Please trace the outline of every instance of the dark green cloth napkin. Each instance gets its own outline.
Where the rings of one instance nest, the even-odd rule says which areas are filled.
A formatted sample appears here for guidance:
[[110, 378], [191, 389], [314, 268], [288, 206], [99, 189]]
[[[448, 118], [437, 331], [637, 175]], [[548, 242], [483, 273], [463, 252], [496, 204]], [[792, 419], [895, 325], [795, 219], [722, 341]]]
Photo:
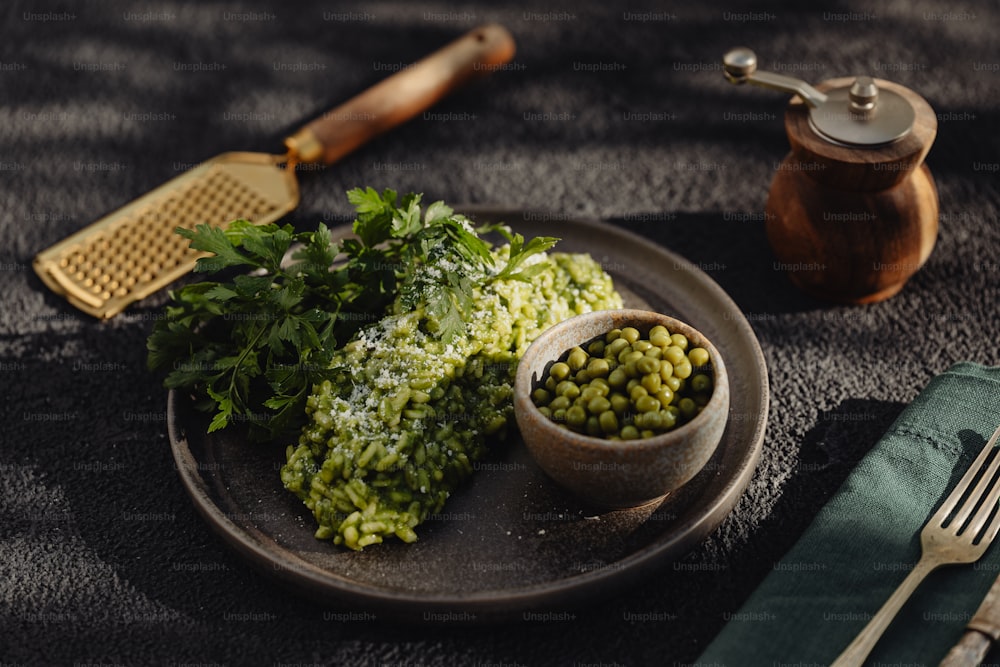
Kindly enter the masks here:
[[[767, 667], [828, 665], [839, 655], [904, 578], [920, 557], [919, 531], [944, 500], [1000, 423], [1000, 369], [960, 362], [931, 380], [854, 470], [795, 545], [773, 569], [740, 610], [728, 617], [726, 626], [695, 664], [700, 666]], [[963, 628], [1000, 572], [1000, 544], [994, 544], [977, 564], [942, 568], [930, 574], [898, 615], [868, 659], [871, 665], [937, 665], [963, 632]]]

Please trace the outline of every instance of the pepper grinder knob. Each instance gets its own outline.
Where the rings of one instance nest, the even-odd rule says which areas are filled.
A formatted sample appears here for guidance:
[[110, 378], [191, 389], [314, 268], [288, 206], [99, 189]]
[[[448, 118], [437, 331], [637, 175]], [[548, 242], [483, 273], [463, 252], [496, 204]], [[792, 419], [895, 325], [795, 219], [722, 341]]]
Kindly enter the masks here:
[[737, 47], [729, 51], [725, 54], [723, 59], [724, 65], [724, 73], [728, 81], [736, 84], [740, 84], [746, 82], [748, 76], [754, 73], [757, 68], [757, 58], [755, 53], [751, 49], [743, 47]]
[[850, 109], [857, 113], [866, 113], [874, 110], [878, 101], [879, 90], [873, 78], [869, 76], [860, 76], [856, 78], [849, 91]]

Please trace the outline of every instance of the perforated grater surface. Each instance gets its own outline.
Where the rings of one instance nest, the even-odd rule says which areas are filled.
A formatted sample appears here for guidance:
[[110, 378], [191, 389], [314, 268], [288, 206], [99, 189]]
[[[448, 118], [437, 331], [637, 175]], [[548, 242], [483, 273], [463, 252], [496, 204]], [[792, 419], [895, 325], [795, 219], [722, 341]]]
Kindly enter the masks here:
[[319, 162], [330, 164], [370, 139], [424, 111], [474, 75], [488, 73], [514, 56], [514, 41], [508, 31], [499, 25], [487, 25], [476, 29], [318, 118], [284, 141], [289, 152], [285, 155], [240, 152], [224, 153], [171, 180], [147, 194], [38, 254], [32, 265], [45, 284], [84, 312], [102, 319], [113, 317], [129, 305], [168, 285], [191, 270], [202, 253], [188, 249], [188, 241], [173, 231], [178, 227], [192, 228], [202, 223], [223, 227], [238, 217], [262, 224], [275, 221], [298, 206], [299, 194], [294, 164]]
[[202, 223], [223, 227], [238, 217], [263, 224], [277, 220], [296, 207], [299, 197], [293, 170], [280, 168], [277, 157], [251, 153], [227, 153], [200, 165], [39, 254], [34, 261], [35, 270], [50, 288], [65, 295], [72, 304], [95, 317], [108, 318], [122, 311], [126, 306], [164, 287], [191, 270], [198, 258], [207, 254], [189, 249], [187, 240], [173, 232], [178, 227], [192, 228]]

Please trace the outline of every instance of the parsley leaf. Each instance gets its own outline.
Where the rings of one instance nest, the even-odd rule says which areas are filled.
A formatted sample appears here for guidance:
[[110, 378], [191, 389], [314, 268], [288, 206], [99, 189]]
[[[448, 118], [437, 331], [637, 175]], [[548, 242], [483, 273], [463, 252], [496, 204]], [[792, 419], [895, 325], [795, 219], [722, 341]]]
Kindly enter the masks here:
[[506, 235], [510, 244], [509, 259], [502, 271], [495, 277], [499, 279], [508, 279], [528, 281], [543, 268], [539, 265], [534, 265], [518, 270], [529, 257], [549, 250], [558, 242], [558, 238], [548, 237], [534, 237], [526, 245], [521, 234]]

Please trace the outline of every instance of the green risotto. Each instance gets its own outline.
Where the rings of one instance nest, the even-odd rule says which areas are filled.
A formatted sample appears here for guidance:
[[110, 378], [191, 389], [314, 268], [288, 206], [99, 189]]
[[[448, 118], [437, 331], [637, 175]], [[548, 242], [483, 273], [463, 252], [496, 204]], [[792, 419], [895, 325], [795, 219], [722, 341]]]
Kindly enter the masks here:
[[[517, 361], [531, 342], [546, 328], [580, 312], [622, 307], [609, 275], [587, 254], [543, 253], [531, 257], [531, 264], [542, 264], [530, 281], [498, 278], [475, 287], [464, 334], [447, 340], [438, 333], [442, 326], [424, 304], [395, 302], [388, 316], [363, 329], [333, 356], [334, 378], [316, 385], [306, 404], [308, 419], [297, 444], [287, 447], [287, 462], [281, 469], [282, 484], [306, 503], [318, 523], [316, 536], [358, 550], [394, 535], [407, 543], [418, 539], [414, 528], [440, 510], [452, 492], [469, 476], [492, 443], [503, 439], [513, 418], [512, 387]], [[506, 264], [509, 245], [492, 251], [498, 267]], [[426, 268], [433, 283], [434, 266]]]

